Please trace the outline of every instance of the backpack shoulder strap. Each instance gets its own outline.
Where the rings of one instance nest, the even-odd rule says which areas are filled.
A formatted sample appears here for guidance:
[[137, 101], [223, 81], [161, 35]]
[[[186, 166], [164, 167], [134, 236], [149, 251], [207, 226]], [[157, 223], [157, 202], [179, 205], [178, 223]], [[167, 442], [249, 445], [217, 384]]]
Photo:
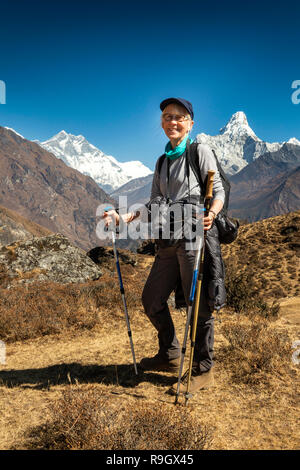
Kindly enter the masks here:
[[216, 153], [214, 149], [212, 149], [212, 151], [214, 155], [216, 160], [217, 166], [222, 182], [223, 187], [225, 192], [225, 199], [223, 207], [221, 211], [222, 213], [227, 215], [228, 208], [229, 204], [229, 198], [231, 186], [231, 184], [218, 159]]
[[162, 166], [163, 163], [165, 158], [165, 154], [164, 154], [160, 156], [158, 160], [158, 165], [157, 170], [158, 168], [158, 174], [160, 175], [161, 170]]
[[187, 146], [187, 159], [189, 164], [192, 169], [198, 183], [201, 189], [201, 194], [204, 198], [205, 192], [205, 180], [203, 183], [201, 176], [197, 147], [198, 147], [198, 143], [197, 142], [193, 142]]
[[[205, 194], [205, 187], [206, 181], [202, 182], [199, 164], [198, 154], [197, 150], [198, 142], [193, 142], [190, 146], [189, 159], [190, 165], [192, 168], [201, 188], [202, 194]], [[225, 192], [225, 198], [224, 205], [221, 211], [225, 214], [227, 214], [229, 202], [229, 197], [231, 186], [230, 182], [220, 163], [216, 154], [215, 150], [211, 148], [212, 151], [215, 158], [218, 171], [221, 178], [223, 187]]]

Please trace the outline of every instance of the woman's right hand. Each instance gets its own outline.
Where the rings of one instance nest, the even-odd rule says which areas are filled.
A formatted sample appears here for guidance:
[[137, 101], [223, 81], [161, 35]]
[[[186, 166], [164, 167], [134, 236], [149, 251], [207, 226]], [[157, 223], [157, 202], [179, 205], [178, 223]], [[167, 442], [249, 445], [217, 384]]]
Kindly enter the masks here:
[[212, 226], [214, 219], [214, 217], [210, 211], [208, 214], [208, 215], [203, 218], [204, 231], [208, 231]]
[[116, 226], [120, 225], [119, 224], [120, 217], [119, 214], [113, 209], [106, 211], [103, 212], [102, 218], [105, 219], [105, 226], [108, 227], [113, 221]]
[[[113, 221], [116, 227], [120, 224], [120, 215], [113, 209], [106, 211], [103, 212], [102, 218], [105, 219], [105, 226], [108, 227]], [[132, 212], [127, 213], [122, 215], [122, 220], [124, 223], [128, 223], [132, 221], [133, 220], [135, 216], [133, 212]]]

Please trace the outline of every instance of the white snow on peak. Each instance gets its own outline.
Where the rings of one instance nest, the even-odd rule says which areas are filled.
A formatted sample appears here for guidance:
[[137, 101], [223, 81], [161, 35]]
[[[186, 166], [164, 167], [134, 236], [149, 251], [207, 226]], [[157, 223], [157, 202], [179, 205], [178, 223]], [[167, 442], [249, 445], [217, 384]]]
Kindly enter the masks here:
[[[196, 140], [200, 143], [209, 145], [215, 151], [222, 166], [227, 174], [232, 175], [238, 172], [249, 163], [267, 152], [273, 152], [279, 150], [285, 142], [276, 142], [272, 143], [266, 142], [257, 137], [249, 125], [246, 115], [243, 111], [239, 111], [233, 114], [225, 126], [220, 129], [219, 134], [213, 136], [203, 133], [198, 134]], [[300, 145], [300, 141], [292, 137], [288, 142], [296, 145]]]
[[294, 137], [292, 138], [291, 138], [286, 142], [289, 143], [296, 145], [300, 145], [300, 141]]
[[246, 116], [244, 112], [240, 111], [239, 111], [232, 115], [232, 116], [228, 122], [224, 127], [220, 129], [219, 133], [222, 134], [228, 134], [232, 136], [236, 136], [245, 134], [251, 136], [256, 139], [259, 140], [253, 131], [250, 127]]
[[5, 126], [4, 128], [13, 132], [20, 137], [24, 139], [25, 139], [22, 135], [17, 132], [12, 128], [8, 127]]
[[131, 161], [123, 163], [119, 162], [114, 157], [105, 154], [95, 146], [87, 141], [83, 135], [74, 135], [62, 130], [51, 138], [43, 142], [37, 142], [45, 149], [64, 161], [67, 165], [93, 178], [105, 191], [110, 192], [114, 190], [133, 179], [154, 173], [139, 161]]

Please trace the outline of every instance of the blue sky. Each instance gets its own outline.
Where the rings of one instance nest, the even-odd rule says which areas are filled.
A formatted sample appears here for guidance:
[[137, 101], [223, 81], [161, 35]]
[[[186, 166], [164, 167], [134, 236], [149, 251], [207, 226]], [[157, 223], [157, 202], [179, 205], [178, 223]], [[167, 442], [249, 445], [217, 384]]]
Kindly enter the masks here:
[[16, 0], [10, 4], [2, 2], [0, 9], [0, 79], [6, 83], [6, 104], [0, 104], [0, 125], [11, 127], [29, 139], [46, 140], [63, 129], [73, 134], [81, 134], [106, 153], [115, 156], [119, 161], [140, 160], [152, 169], [158, 156], [163, 153], [166, 139], [160, 127], [159, 101], [171, 96], [181, 96], [193, 102], [195, 113], [194, 136], [201, 131], [215, 136], [235, 111], [244, 111], [253, 130], [261, 138], [270, 142], [288, 140], [291, 136], [300, 139], [300, 106], [292, 103], [292, 82], [300, 79], [300, 4], [295, 2], [221, 2], [153, 0], [149, 2], [123, 1], [48, 1]]

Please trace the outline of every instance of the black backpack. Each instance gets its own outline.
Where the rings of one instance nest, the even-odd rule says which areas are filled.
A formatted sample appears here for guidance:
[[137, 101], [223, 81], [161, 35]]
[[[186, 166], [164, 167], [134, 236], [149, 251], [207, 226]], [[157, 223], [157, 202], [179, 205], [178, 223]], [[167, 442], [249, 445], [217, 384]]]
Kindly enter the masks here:
[[[221, 243], [228, 244], [233, 242], [236, 238], [238, 233], [239, 221], [230, 219], [227, 214], [228, 210], [231, 185], [220, 163], [214, 150], [211, 149], [215, 157], [217, 166], [225, 193], [225, 198], [223, 208], [217, 216], [215, 220], [219, 233], [219, 239]], [[194, 173], [197, 181], [201, 189], [201, 195], [204, 200], [206, 181], [202, 181], [199, 164], [198, 151], [197, 152], [198, 142], [194, 142], [190, 144], [187, 144], [186, 153], [187, 160]], [[158, 175], [160, 173], [163, 162], [166, 157], [164, 153], [158, 160]]]

